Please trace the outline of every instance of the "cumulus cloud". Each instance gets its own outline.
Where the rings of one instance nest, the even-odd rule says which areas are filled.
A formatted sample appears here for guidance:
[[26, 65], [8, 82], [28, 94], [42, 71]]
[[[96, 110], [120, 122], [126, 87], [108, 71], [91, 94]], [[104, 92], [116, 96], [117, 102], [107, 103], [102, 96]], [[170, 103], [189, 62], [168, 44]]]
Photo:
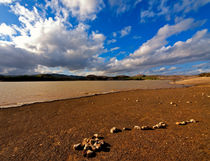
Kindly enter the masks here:
[[123, 37], [129, 34], [130, 34], [131, 30], [131, 26], [126, 26], [128, 27], [123, 28], [120, 32], [121, 37]]
[[0, 24], [0, 36], [3, 36], [1, 37], [6, 36], [10, 36], [10, 37], [15, 34], [16, 34], [16, 32], [13, 28], [9, 26], [4, 23]]
[[0, 0], [0, 5], [2, 3], [3, 4], [7, 4], [12, 3], [12, 0]]
[[110, 6], [115, 9], [116, 13], [119, 14], [123, 13], [129, 10], [134, 7], [137, 7], [135, 6], [143, 0], [110, 0], [108, 1]]
[[141, 20], [141, 22], [145, 22], [147, 18], [152, 18], [160, 16], [165, 16], [166, 20], [170, 20], [174, 15], [176, 17], [177, 14], [182, 15], [182, 17], [186, 17], [185, 16], [188, 12], [195, 11], [196, 11], [201, 7], [209, 3], [210, 3], [210, 0], [183, 0], [171, 2], [168, 1], [170, 0], [164, 0], [158, 1], [152, 0], [148, 0], [147, 3], [148, 3], [148, 7], [146, 10], [142, 10], [140, 14]]
[[72, 14], [72, 16], [78, 17], [78, 19], [83, 20], [90, 19], [92, 20], [96, 18], [96, 13], [100, 11], [104, 6], [103, 0], [62, 0], [62, 2], [69, 10]]
[[107, 71], [113, 73], [111, 72], [115, 72], [115, 73], [136, 71], [142, 69], [148, 69], [152, 67], [156, 67], [166, 65], [171, 65], [179, 63], [191, 62], [194, 61], [210, 59], [210, 35], [206, 29], [199, 31], [192, 37], [185, 41], [180, 41], [176, 42], [173, 46], [167, 45], [167, 38], [173, 35], [187, 30], [193, 26], [199, 25], [192, 19], [186, 19], [177, 24], [173, 25], [166, 25], [159, 29], [157, 33], [154, 37], [143, 44], [133, 53], [126, 58], [122, 60], [118, 60], [115, 58], [111, 58], [111, 63], [107, 65]]
[[[40, 16], [37, 8], [35, 7], [31, 10], [29, 10], [23, 6], [18, 3], [11, 7], [12, 11], [19, 17], [19, 21], [21, 22], [21, 26], [14, 26], [16, 25], [6, 26], [5, 24], [1, 24], [1, 27], [7, 28], [8, 33], [6, 34], [11, 37], [11, 41], [2, 40], [0, 44], [0, 67], [2, 72], [4, 68], [8, 68], [7, 72], [16, 71], [16, 74], [21, 72], [25, 73], [30, 72], [28, 73], [35, 72], [43, 67], [53, 68], [54, 67], [63, 67], [73, 71], [76, 70], [83, 70], [86, 68], [93, 68], [100, 63], [102, 58], [98, 58], [98, 55], [104, 51], [104, 47], [103, 44], [106, 37], [102, 34], [94, 32], [88, 33], [89, 26], [81, 23], [73, 27], [71, 26], [67, 26], [63, 20], [66, 18], [62, 17], [57, 17], [54, 19], [50, 17], [48, 18]], [[18, 34], [14, 36], [13, 35], [16, 31]]]

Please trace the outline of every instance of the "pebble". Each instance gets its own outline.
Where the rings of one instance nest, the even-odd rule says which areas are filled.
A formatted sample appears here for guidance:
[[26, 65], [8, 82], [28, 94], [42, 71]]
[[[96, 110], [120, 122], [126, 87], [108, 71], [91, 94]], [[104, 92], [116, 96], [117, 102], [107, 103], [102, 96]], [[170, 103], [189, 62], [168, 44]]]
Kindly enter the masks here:
[[142, 125], [141, 130], [152, 130], [152, 128], [148, 126], [143, 126]]
[[177, 125], [186, 125], [188, 123], [184, 121], [180, 121], [182, 122], [176, 122]]
[[73, 147], [74, 150], [81, 150], [82, 146], [81, 147], [81, 143], [77, 143], [79, 144], [74, 144]]
[[134, 129], [140, 130], [141, 129], [140, 126], [134, 126]]
[[185, 102], [188, 103], [188, 104], [193, 102], [190, 101]]
[[89, 157], [93, 157], [95, 153], [93, 153], [95, 152], [91, 150], [87, 150], [86, 153], [86, 155], [84, 156]]
[[94, 138], [98, 138], [99, 136], [99, 134], [94, 134], [93, 136]]
[[189, 122], [192, 123], [196, 123], [196, 120], [194, 119], [190, 119]]
[[166, 123], [162, 122], [160, 122], [152, 127], [153, 129], [160, 128], [166, 128]]
[[118, 129], [115, 127], [114, 127], [110, 129], [110, 133], [115, 133], [120, 132], [120, 129]]
[[194, 119], [191, 119], [187, 121], [176, 122], [177, 125], [185, 125], [189, 123], [194, 123], [198, 122]]
[[171, 105], [176, 106], [177, 106], [177, 104], [173, 102], [170, 102]]

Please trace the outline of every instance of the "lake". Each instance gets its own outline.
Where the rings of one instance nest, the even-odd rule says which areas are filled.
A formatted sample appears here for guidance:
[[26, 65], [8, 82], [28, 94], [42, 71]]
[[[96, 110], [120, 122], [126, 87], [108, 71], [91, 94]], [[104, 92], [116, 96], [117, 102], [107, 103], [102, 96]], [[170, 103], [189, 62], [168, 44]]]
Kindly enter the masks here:
[[113, 92], [129, 90], [138, 89], [149, 89], [166, 88], [170, 88], [183, 87], [183, 85], [179, 85], [169, 84], [169, 80], [147, 80], [143, 81], [70, 81], [48, 82], [0, 82], [0, 108], [5, 108], [17, 106], [20, 106], [24, 104], [28, 104], [37, 102], [41, 102], [57, 100], [71, 98], [87, 96], [96, 94], [100, 94]]

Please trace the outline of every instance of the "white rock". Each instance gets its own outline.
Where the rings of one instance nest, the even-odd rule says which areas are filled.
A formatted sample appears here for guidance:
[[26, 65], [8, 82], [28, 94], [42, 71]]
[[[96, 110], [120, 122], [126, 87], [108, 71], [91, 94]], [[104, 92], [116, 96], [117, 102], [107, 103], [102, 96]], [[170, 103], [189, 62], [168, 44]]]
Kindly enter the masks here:
[[134, 129], [140, 130], [141, 129], [140, 126], [134, 126]]

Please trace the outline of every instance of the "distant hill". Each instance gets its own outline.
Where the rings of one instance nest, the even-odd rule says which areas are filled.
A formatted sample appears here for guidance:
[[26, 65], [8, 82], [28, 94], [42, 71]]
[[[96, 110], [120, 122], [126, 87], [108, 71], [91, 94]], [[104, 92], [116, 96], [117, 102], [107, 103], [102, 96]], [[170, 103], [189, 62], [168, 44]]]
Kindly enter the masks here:
[[[191, 77], [197, 77], [197, 76], [193, 76], [175, 75], [170, 75], [166, 76], [160, 75], [144, 75], [140, 74], [135, 76], [131, 76], [121, 75], [111, 77], [109, 76], [98, 76], [94, 75], [82, 76], [69, 75], [57, 74], [38, 74], [36, 75], [0, 75], [0, 81], [68, 81], [87, 80], [93, 81], [96, 80], [178, 80], [185, 79]], [[210, 76], [210, 73], [203, 73], [198, 76], [209, 76]]]
[[81, 80], [85, 80], [85, 77], [81, 76], [77, 76], [69, 75], [71, 76], [59, 74], [40, 74], [38, 75], [16, 75], [18, 76], [11, 75], [13, 76], [9, 75], [10, 76], [6, 75], [7, 76], [3, 75], [0, 75], [0, 81], [66, 81]]
[[210, 73], [202, 73], [198, 75], [201, 77], [210, 77]]

